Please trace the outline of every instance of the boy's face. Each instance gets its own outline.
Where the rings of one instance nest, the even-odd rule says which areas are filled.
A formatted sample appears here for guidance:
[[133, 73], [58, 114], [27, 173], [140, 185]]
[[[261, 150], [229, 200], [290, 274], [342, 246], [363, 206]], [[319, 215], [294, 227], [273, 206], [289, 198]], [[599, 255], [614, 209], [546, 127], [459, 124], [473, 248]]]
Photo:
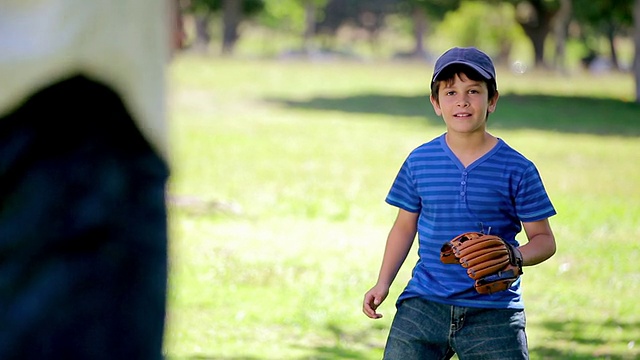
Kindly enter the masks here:
[[455, 75], [451, 81], [440, 81], [437, 101], [432, 95], [431, 102], [437, 115], [442, 117], [447, 127], [447, 132], [462, 133], [467, 133], [484, 132], [486, 128], [487, 115], [495, 110], [498, 98], [498, 93], [491, 99], [488, 98], [488, 93], [487, 84], [483, 81], [477, 81], [469, 79], [463, 72]]

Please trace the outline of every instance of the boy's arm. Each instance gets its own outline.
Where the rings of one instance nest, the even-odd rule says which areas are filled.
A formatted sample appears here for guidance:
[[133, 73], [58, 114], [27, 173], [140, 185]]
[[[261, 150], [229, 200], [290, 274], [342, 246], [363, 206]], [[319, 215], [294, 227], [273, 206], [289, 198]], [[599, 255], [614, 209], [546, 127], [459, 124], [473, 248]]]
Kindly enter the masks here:
[[383, 316], [376, 312], [377, 307], [384, 301], [388, 294], [390, 287], [407, 256], [410, 250], [416, 234], [417, 226], [418, 213], [413, 213], [400, 209], [394, 223], [388, 236], [382, 263], [376, 285], [365, 294], [363, 305], [363, 312], [369, 317], [375, 319], [380, 318]]
[[527, 243], [519, 247], [523, 257], [523, 266], [530, 266], [538, 264], [548, 259], [555, 254], [556, 248], [555, 239], [549, 223], [548, 219], [538, 221], [522, 223], [528, 239]]

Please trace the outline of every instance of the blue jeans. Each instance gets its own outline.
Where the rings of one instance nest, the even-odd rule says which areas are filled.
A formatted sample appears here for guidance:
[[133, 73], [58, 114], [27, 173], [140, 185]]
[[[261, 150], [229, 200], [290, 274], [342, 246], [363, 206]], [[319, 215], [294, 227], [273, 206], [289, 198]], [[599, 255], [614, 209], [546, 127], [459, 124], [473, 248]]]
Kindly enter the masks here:
[[384, 360], [450, 359], [456, 352], [460, 360], [488, 359], [503, 360], [528, 359], [527, 341], [525, 331], [525, 315], [523, 310], [503, 309], [488, 309], [461, 307], [441, 304], [418, 298], [404, 300], [399, 306], [391, 327], [384, 354]]
[[165, 163], [144, 139], [117, 94], [106, 87], [82, 77], [76, 77], [55, 84], [34, 94], [19, 108], [0, 119], [0, 359], [112, 359], [153, 360], [162, 358], [167, 279], [167, 217], [164, 198], [168, 169]]

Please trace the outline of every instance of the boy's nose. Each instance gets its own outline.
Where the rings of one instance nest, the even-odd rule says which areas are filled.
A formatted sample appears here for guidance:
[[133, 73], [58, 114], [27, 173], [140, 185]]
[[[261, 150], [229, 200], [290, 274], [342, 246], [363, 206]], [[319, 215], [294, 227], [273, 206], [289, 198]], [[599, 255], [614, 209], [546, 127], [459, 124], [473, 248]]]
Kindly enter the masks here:
[[464, 96], [462, 96], [462, 97], [458, 99], [457, 106], [460, 107], [467, 107], [469, 106], [469, 102], [467, 98]]

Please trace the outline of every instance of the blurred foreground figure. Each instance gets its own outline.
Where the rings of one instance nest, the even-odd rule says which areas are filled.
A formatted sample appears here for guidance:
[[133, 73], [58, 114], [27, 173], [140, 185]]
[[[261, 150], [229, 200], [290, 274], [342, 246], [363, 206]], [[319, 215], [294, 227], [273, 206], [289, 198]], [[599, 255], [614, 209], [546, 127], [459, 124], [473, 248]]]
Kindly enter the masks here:
[[167, 273], [167, 237], [165, 186], [168, 176], [166, 152], [164, 73], [173, 39], [174, 2], [152, 0], [3, 0], [0, 7], [0, 359], [161, 359], [164, 332]]

